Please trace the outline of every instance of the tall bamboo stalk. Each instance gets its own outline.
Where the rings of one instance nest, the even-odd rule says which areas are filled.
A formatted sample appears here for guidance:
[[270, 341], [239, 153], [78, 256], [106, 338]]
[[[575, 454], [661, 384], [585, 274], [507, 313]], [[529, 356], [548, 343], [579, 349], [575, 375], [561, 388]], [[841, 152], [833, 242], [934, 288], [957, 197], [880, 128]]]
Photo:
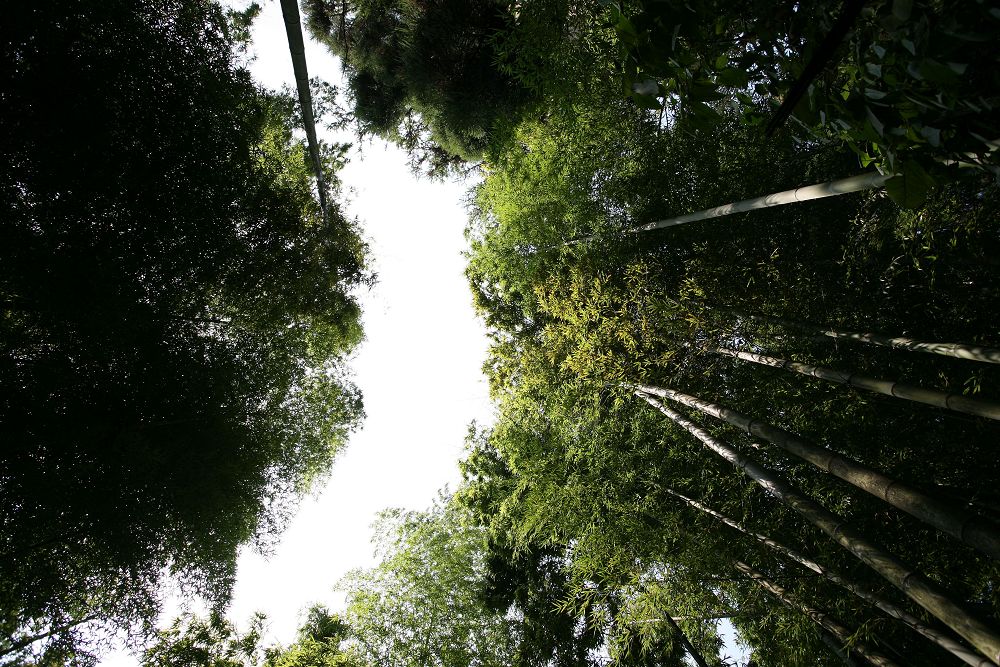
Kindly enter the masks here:
[[956, 343], [922, 341], [905, 337], [894, 337], [876, 333], [860, 332], [833, 329], [788, 319], [759, 314], [746, 315], [737, 313], [754, 321], [795, 329], [816, 335], [828, 337], [832, 339], [861, 342], [900, 350], [913, 351], [989, 363], [1000, 364], [1000, 349]]
[[723, 348], [715, 348], [712, 352], [825, 380], [858, 388], [885, 395], [996, 420], [1000, 420], [1000, 403], [971, 397], [913, 386], [898, 382], [878, 379], [828, 368], [747, 352]]
[[751, 531], [735, 521], [697, 501], [669, 488], [663, 489], [693, 507], [713, 517], [719, 521], [752, 538], [822, 576], [877, 607], [890, 616], [901, 621], [917, 632], [929, 639], [973, 667], [991, 667], [993, 663], [943, 633], [936, 630], [894, 603], [877, 596], [858, 584], [823, 566], [765, 535]]
[[283, 17], [302, 115], [308, 142], [308, 147], [317, 181], [317, 186], [322, 214], [327, 219], [326, 187], [322, 169], [310, 88], [299, 9], [296, 0], [280, 0]]
[[861, 560], [934, 616], [957, 632], [991, 660], [1000, 665], [1000, 633], [988, 627], [951, 600], [938, 587], [864, 536], [835, 515], [788, 483], [778, 474], [739, 452], [731, 446], [715, 438], [679, 413], [662, 404], [652, 396], [637, 390], [636, 395], [645, 400], [698, 439], [708, 448], [741, 470], [777, 498], [791, 507], [844, 548]]
[[663, 618], [673, 629], [678, 635], [683, 645], [689, 654], [699, 667], [709, 667], [701, 654], [696, 650], [687, 637], [674, 618], [669, 615]]
[[[868, 173], [765, 195], [645, 224], [625, 230], [626, 233], [640, 233], [759, 209], [834, 196], [882, 187], [892, 176], [876, 173]], [[563, 245], [571, 245], [596, 239], [600, 235], [592, 235], [567, 241]]]
[[742, 561], [736, 561], [734, 565], [736, 569], [745, 574], [766, 591], [787, 606], [801, 612], [827, 632], [834, 636], [840, 644], [861, 656], [871, 664], [880, 667], [898, 667], [897, 663], [861, 643], [850, 644], [852, 632], [826, 613], [811, 607], [795, 599], [782, 588]]
[[834, 196], [881, 187], [892, 177], [877, 173], [868, 173], [765, 195], [662, 220], [631, 228], [628, 232], [638, 233], [759, 209]]
[[759, 437], [911, 515], [1000, 561], [1000, 531], [992, 521], [940, 500], [902, 482], [870, 468], [852, 459], [815, 444], [785, 430], [748, 417], [734, 410], [671, 389], [645, 385], [633, 385], [634, 389], [675, 401], [733, 425], [748, 433]]

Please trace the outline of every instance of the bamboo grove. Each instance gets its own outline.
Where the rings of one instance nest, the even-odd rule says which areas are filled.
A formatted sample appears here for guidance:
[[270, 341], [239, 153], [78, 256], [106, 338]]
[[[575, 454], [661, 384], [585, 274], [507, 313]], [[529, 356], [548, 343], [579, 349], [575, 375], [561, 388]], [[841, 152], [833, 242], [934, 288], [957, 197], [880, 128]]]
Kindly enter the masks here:
[[[842, 144], [780, 131], [771, 135], [719, 103], [713, 124], [676, 109], [673, 116], [631, 108], [615, 98], [614, 77], [591, 76], [570, 104], [551, 100], [542, 119], [521, 121], [505, 150], [486, 157], [486, 176], [473, 197], [468, 276], [495, 343], [486, 367], [499, 408], [498, 424], [473, 443], [458, 501], [470, 504], [490, 533], [490, 548], [517, 563], [517, 554], [545, 548], [559, 552], [568, 587], [561, 607], [601, 637], [614, 664], [674, 664], [686, 655], [698, 664], [721, 664], [718, 615], [725, 615], [748, 643], [754, 664], [990, 665], [1000, 663], [998, 609], [998, 374], [996, 364], [996, 183], [986, 174], [950, 178], [921, 204], [899, 197], [889, 176], [868, 176]], [[796, 202], [793, 190], [816, 183], [839, 183], [854, 173], [863, 185], [826, 199]]]
[[[479, 192], [490, 213], [470, 272], [488, 317], [497, 323], [489, 371], [500, 407], [500, 422], [483, 445], [504, 462], [513, 490], [482, 515], [490, 528], [517, 544], [560, 544], [581, 603], [624, 616], [606, 619], [613, 645], [628, 646], [634, 633], [654, 648], [656, 632], [671, 634], [669, 626], [629, 617], [633, 604], [650, 615], [646, 595], [669, 607], [651, 613], [686, 617], [679, 627], [713, 657], [714, 609], [726, 609], [762, 664], [814, 664], [827, 655], [879, 664], [995, 664], [998, 657], [995, 586], [997, 556], [995, 419], [996, 371], [987, 348], [950, 342], [979, 338], [969, 322], [988, 322], [990, 308], [978, 294], [964, 303], [955, 300], [953, 277], [923, 276], [917, 259], [904, 288], [894, 284], [866, 297], [862, 275], [894, 278], [876, 257], [850, 254], [858, 226], [899, 225], [940, 211], [896, 211], [877, 194], [766, 219], [763, 211], [674, 238], [605, 238], [548, 250], [548, 264], [502, 244], [511, 209], [492, 205], [489, 180]], [[843, 330], [917, 332], [940, 344]], [[470, 479], [478, 494], [498, 483], [484, 475]], [[509, 327], [510, 300], [523, 310], [523, 320]], [[531, 277], [521, 285], [499, 267]], [[974, 207], [985, 213], [993, 204], [979, 200]], [[781, 238], [795, 245], [786, 257]], [[489, 255], [501, 251], [507, 265]]]
[[[143, 665], [516, 667], [731, 667], [732, 630], [754, 665], [1000, 665], [1000, 145], [1000, 11], [985, 0], [832, 2], [620, 0], [281, 0], [299, 101], [257, 87], [242, 61], [258, 5], [234, 12], [208, 0], [60, 2], [21, 6], [2, 25], [2, 105], [11, 122], [0, 143], [3, 214], [0, 272], [0, 434], [8, 445], [0, 456], [0, 665], [96, 664], [101, 642], [118, 632], [140, 647]], [[343, 578], [344, 613], [314, 607], [291, 645], [263, 647], [264, 618], [256, 617], [244, 635], [221, 615], [231, 595], [239, 549], [273, 541], [301, 497], [323, 479], [364, 411], [346, 364], [362, 336], [357, 290], [372, 283], [360, 231], [342, 212], [337, 175], [348, 147], [319, 142], [299, 23], [341, 60], [347, 96], [322, 100], [360, 138], [377, 135], [406, 149], [414, 170], [431, 178], [471, 176], [466, 279], [492, 344], [485, 364], [497, 420], [470, 428], [459, 487], [422, 512], [386, 510], [376, 524], [380, 563]], [[212, 605], [208, 618], [185, 614], [166, 629], [155, 628], [169, 580]]]

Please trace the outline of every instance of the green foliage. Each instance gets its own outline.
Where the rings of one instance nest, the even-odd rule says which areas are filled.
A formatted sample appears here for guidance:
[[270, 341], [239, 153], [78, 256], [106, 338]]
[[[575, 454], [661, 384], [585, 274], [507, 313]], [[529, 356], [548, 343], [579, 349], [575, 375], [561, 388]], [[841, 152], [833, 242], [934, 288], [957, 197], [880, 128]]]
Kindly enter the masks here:
[[247, 632], [242, 634], [227, 620], [218, 614], [213, 613], [206, 618], [190, 615], [177, 618], [169, 628], [159, 633], [157, 641], [144, 652], [142, 663], [144, 667], [242, 667], [246, 664], [257, 664], [260, 651], [259, 645], [264, 629], [264, 616], [259, 614], [254, 617]]
[[718, 122], [722, 108], [730, 104], [744, 110], [744, 122], [759, 126], [764, 117], [756, 110], [757, 101], [780, 101], [787, 95], [803, 95], [794, 108], [795, 130], [807, 139], [827, 137], [838, 139], [858, 155], [863, 166], [873, 163], [888, 174], [905, 170], [912, 182], [905, 193], [892, 192], [895, 200], [903, 205], [918, 206], [935, 179], [911, 177], [914, 170], [937, 172], [944, 180], [955, 177], [944, 173], [942, 163], [970, 165], [998, 173], [996, 133], [1000, 104], [997, 56], [992, 46], [1000, 33], [1000, 14], [987, 2], [914, 2], [899, 0], [862, 3], [754, 3], [750, 6], [707, 2], [694, 4], [670, 0], [641, 1], [629, 3], [608, 2], [608, 19], [619, 39], [625, 92], [640, 106], [656, 109], [667, 104], [702, 128]]
[[214, 613], [205, 618], [190, 614], [177, 618], [170, 628], [159, 632], [156, 641], [142, 654], [142, 667], [365, 667], [365, 663], [344, 643], [350, 635], [350, 629], [342, 619], [321, 606], [309, 608], [307, 619], [299, 629], [297, 640], [287, 647], [279, 645], [263, 647], [261, 641], [265, 628], [265, 616], [257, 613], [251, 620], [247, 631], [242, 634], [233, 623]]
[[0, 478], [0, 631], [12, 641], [90, 618], [95, 626], [147, 633], [158, 612], [161, 583], [170, 577], [220, 607], [230, 595], [238, 546], [252, 542], [265, 549], [303, 493], [322, 477], [362, 414], [360, 394], [347, 377], [345, 358], [362, 336], [354, 289], [369, 282], [357, 228], [336, 207], [325, 221], [318, 210], [303, 147], [292, 136], [291, 101], [258, 89], [233, 57], [253, 12], [231, 22], [216, 4], [201, 0], [90, 3], [65, 0], [10, 9], [0, 29], [6, 128], [0, 143], [0, 397]]
[[299, 628], [297, 641], [288, 647], [272, 647], [266, 650], [267, 658], [262, 667], [364, 667], [368, 664], [348, 643], [352, 635], [352, 629], [342, 617], [331, 613], [323, 606], [314, 606], [309, 611], [305, 623]]
[[497, 123], [518, 115], [528, 99], [524, 89], [497, 68], [496, 36], [515, 19], [509, 4], [495, 0], [435, 0], [427, 3], [410, 0], [368, 0], [351, 4], [335, 0], [312, 0], [305, 6], [310, 32], [343, 60], [358, 126], [363, 133], [373, 133], [398, 142], [413, 153], [415, 165], [426, 163], [429, 171], [436, 172], [479, 158], [488, 146]]
[[[990, 318], [996, 309], [996, 187], [980, 174], [942, 188], [920, 160], [904, 159], [888, 193], [913, 208], [901, 210], [883, 193], [843, 196], [644, 234], [624, 235], [621, 230], [674, 215], [844, 175], [856, 169], [857, 157], [812, 134], [807, 142], [782, 129], [766, 141], [752, 119], [760, 92], [733, 109], [705, 99], [709, 122], [682, 107], [670, 113], [642, 109], [622, 96], [619, 80], [595, 66], [571, 101], [546, 101], [538, 117], [515, 126], [509, 143], [493, 147], [473, 199], [467, 276], [494, 342], [485, 368], [500, 412], [495, 427], [478, 439], [465, 464], [466, 482], [458, 496], [489, 531], [489, 589], [502, 601], [561, 600], [557, 608], [599, 637], [617, 664], [676, 664], [683, 656], [678, 635], [661, 619], [679, 615], [683, 631], [710, 662], [721, 662], [717, 614], [728, 614], [760, 664], [836, 664], [813, 623], [738, 576], [732, 560], [750, 561], [792, 594], [857, 629], [856, 640], [902, 654], [908, 664], [952, 664], [952, 658], [843, 591], [782, 560], [756, 543], [676, 501], [666, 489], [681, 491], [860, 580], [864, 586], [905, 605], [899, 594], [836, 546], [621, 386], [639, 380], [675, 387], [776, 424], [912, 483], [967, 503], [973, 510], [993, 517], [996, 425], [952, 416], [707, 354], [710, 347], [742, 345], [796, 359], [939, 387], [999, 394], [1000, 377], [993, 368], [972, 369], [960, 361], [810, 339], [790, 329], [756, 324], [747, 315], [759, 312], [858, 331], [897, 332], [926, 339], [992, 343]], [[839, 481], [718, 423], [698, 419], [710, 432], [759, 458], [948, 589], [988, 621], [997, 619], [996, 565]], [[701, 59], [682, 68], [692, 87], [703, 75], [725, 95], [734, 94], [718, 76], [729, 65], [690, 49], [720, 21], [745, 21], [730, 7], [708, 22], [692, 21], [675, 46]], [[579, 60], [562, 55], [540, 80], [573, 77], [604, 28], [590, 26], [596, 34], [580, 36]], [[769, 39], [777, 39], [800, 20], [831, 25], [821, 6], [798, 16], [775, 15]], [[757, 72], [778, 82], [795, 76], [778, 67], [788, 54], [775, 55], [775, 72]], [[535, 613], [541, 627], [573, 627], [572, 623]], [[583, 632], [559, 634], [585, 645]]]
[[517, 641], [514, 622], [503, 613], [486, 608], [476, 586], [484, 571], [481, 530], [469, 524], [465, 512], [442, 498], [426, 512], [384, 511], [375, 525], [376, 552], [381, 558], [379, 565], [371, 570], [354, 570], [338, 584], [347, 594], [346, 619], [353, 631], [352, 646], [371, 664], [456, 666], [474, 664], [486, 667], [508, 665]]
[[841, 139], [860, 154], [863, 166], [872, 160], [890, 172], [907, 167], [909, 161], [954, 160], [1000, 173], [995, 135], [1000, 103], [996, 51], [990, 46], [1000, 34], [1000, 14], [986, 2], [913, 3], [908, 0], [897, 0], [869, 4], [842, 60], [831, 74], [813, 83], [798, 116], [806, 125]]

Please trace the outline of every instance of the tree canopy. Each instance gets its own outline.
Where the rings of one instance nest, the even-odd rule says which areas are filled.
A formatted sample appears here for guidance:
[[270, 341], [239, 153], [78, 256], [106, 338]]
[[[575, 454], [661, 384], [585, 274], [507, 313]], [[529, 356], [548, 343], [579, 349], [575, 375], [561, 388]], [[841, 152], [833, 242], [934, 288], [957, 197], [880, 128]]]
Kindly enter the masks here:
[[425, 161], [431, 172], [457, 162], [479, 159], [488, 146], [499, 125], [517, 115], [528, 100], [527, 90], [499, 67], [496, 36], [516, 19], [509, 3], [492, 0], [435, 0], [429, 3], [404, 0], [345, 2], [338, 0], [311, 0], [305, 4], [310, 32], [340, 57], [346, 73], [359, 130], [395, 140], [416, 154], [418, 164]]
[[[1, 141], [0, 195], [7, 218], [0, 231], [0, 437], [13, 445], [0, 454], [0, 625], [10, 661], [85, 661], [89, 626], [149, 630], [168, 576], [215, 603], [213, 616], [180, 618], [145, 653], [147, 664], [209, 664], [221, 667], [333, 665], [548, 666], [728, 665], [721, 618], [737, 630], [756, 664], [1000, 665], [1000, 516], [997, 405], [1000, 387], [995, 319], [1000, 309], [997, 156], [997, 10], [985, 2], [755, 2], [607, 1], [307, 0], [309, 30], [343, 60], [357, 130], [399, 142], [425, 172], [480, 168], [469, 198], [467, 279], [492, 343], [484, 369], [498, 410], [494, 425], [470, 433], [461, 488], [424, 511], [387, 510], [376, 525], [379, 564], [342, 580], [348, 606], [341, 616], [316, 608], [291, 646], [261, 648], [260, 619], [244, 634], [221, 616], [241, 543], [266, 544], [301, 493], [323, 474], [361, 414], [360, 397], [346, 375], [345, 357], [362, 336], [353, 289], [366, 283], [363, 242], [336, 205], [324, 216], [315, 204], [304, 148], [292, 135], [292, 102], [256, 88], [233, 56], [252, 13], [227, 16], [208, 0], [116, 0], [91, 9], [78, 0], [16, 8], [3, 25], [3, 101], [14, 119]], [[648, 231], [654, 221], [859, 173], [881, 169], [886, 187]]]
[[[635, 383], [678, 391], [738, 412], [755, 425], [772, 424], [846, 458], [912, 486], [995, 527], [995, 422], [906, 403], [897, 396], [878, 396], [787, 371], [794, 362], [836, 370], [840, 378], [871, 376], [966, 395], [998, 395], [996, 366], [865, 345], [868, 333], [815, 337], [819, 331], [879, 332], [924, 340], [989, 345], [996, 275], [996, 184], [984, 171], [972, 172], [900, 208], [882, 191], [769, 209], [647, 233], [625, 232], [655, 220], [855, 173], [863, 164], [837, 140], [790, 124], [766, 137], [762, 123], [772, 111], [766, 91], [744, 94], [736, 83], [716, 82], [708, 99], [699, 78], [735, 67], [749, 76], [772, 76], [741, 61], [689, 60], [714, 44], [729, 54], [726, 12], [717, 14], [725, 29], [670, 14], [670, 3], [649, 5], [633, 56], [648, 56], [674, 42], [674, 59], [657, 61], [683, 77], [645, 109], [632, 83], [623, 95], [617, 50], [601, 55], [592, 47], [606, 39], [626, 41], [633, 4], [610, 10], [611, 25], [577, 19], [591, 36], [547, 47], [559, 56], [541, 76], [582, 85], [571, 101], [548, 100], [491, 150], [473, 198], [467, 277], [494, 342], [486, 366], [499, 418], [470, 456], [468, 488], [460, 491], [488, 532], [514, 554], [562, 553], [564, 606], [600, 632], [614, 662], [664, 665], [696, 652], [706, 664], [722, 664], [718, 618], [728, 617], [761, 664], [832, 664], [840, 654], [881, 654], [906, 664], [954, 664], [982, 653], [946, 628], [960, 626], [951, 616], [929, 622], [947, 641], [932, 644], [871, 601], [875, 596], [914, 618], [925, 611], [892, 585], [677, 424], [632, 394]], [[988, 628], [997, 627], [996, 562], [834, 475], [697, 409], [663, 400], [681, 417], [785, 480], [948, 593]], [[680, 495], [851, 580], [849, 589], [686, 501]], [[778, 368], [732, 359], [733, 348], [781, 358]], [[739, 27], [749, 41], [784, 40], [765, 23], [761, 28]], [[933, 148], [917, 140], [897, 154], [924, 161]], [[849, 629], [850, 642], [815, 621], [821, 616]], [[771, 53], [781, 63], [773, 82], [792, 80], [783, 53]], [[542, 563], [522, 556], [541, 590]], [[494, 562], [488, 577], [506, 577], [510, 560]], [[806, 22], [819, 5], [787, 20]], [[947, 115], [964, 142], [958, 115]], [[968, 51], [978, 67], [989, 61]]]
[[345, 618], [353, 633], [353, 645], [369, 664], [455, 667], [474, 664], [486, 667], [509, 665], [517, 642], [516, 623], [501, 610], [488, 609], [477, 587], [485, 568], [480, 530], [466, 519], [461, 509], [440, 499], [428, 512], [405, 512], [396, 509], [383, 512], [374, 527], [376, 552], [382, 559], [376, 568], [350, 572], [338, 586], [348, 594]]
[[264, 646], [262, 642], [267, 618], [261, 613], [252, 618], [246, 631], [242, 632], [230, 621], [215, 612], [206, 617], [189, 614], [176, 619], [170, 627], [159, 632], [155, 641], [143, 654], [141, 663], [143, 667], [366, 667], [369, 663], [364, 662], [344, 641], [350, 636], [350, 629], [339, 616], [319, 604], [308, 609], [307, 617], [299, 629], [295, 640], [286, 647], [280, 644]]
[[159, 0], [92, 3], [64, 0], [10, 8], [0, 30], [5, 131], [0, 139], [0, 346], [0, 527], [0, 630], [12, 649], [23, 638], [85, 621], [94, 626], [146, 631], [156, 618], [162, 584], [169, 576], [219, 606], [230, 596], [238, 546], [251, 542], [265, 549], [303, 492], [324, 474], [362, 415], [361, 396], [348, 377], [346, 356], [362, 337], [356, 291], [370, 281], [357, 228], [336, 206], [321, 216], [302, 144], [292, 136], [293, 102], [257, 87], [236, 57], [250, 14], [235, 17], [208, 0]]

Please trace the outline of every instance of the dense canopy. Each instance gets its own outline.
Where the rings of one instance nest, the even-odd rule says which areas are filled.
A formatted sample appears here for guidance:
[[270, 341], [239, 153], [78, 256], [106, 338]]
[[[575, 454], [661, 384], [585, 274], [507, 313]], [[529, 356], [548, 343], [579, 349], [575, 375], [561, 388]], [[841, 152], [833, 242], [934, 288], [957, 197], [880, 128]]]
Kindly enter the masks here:
[[515, 21], [516, 13], [507, 2], [495, 0], [435, 0], [426, 3], [407, 0], [344, 2], [337, 0], [310, 0], [305, 4], [311, 33], [343, 61], [359, 129], [397, 141], [418, 155], [416, 161], [433, 171], [466, 160], [477, 160], [489, 146], [498, 125], [517, 115], [528, 100], [527, 89], [498, 67], [499, 49], [495, 37]]
[[[201, 0], [160, 0], [97, 3], [65, 0], [11, 6], [0, 27], [0, 86], [5, 128], [0, 141], [0, 413], [0, 625], [12, 647], [20, 638], [93, 618], [132, 630], [155, 621], [161, 585], [169, 574], [216, 604], [225, 603], [233, 582], [237, 547], [250, 541], [265, 546], [301, 495], [325, 471], [362, 414], [360, 395], [346, 376], [345, 356], [362, 338], [355, 289], [366, 283], [364, 249], [354, 225], [335, 206], [326, 220], [320, 215], [300, 142], [292, 137], [292, 102], [258, 88], [238, 62], [239, 38], [250, 15], [228, 15], [214, 3]], [[54, 656], [73, 645], [72, 631], [50, 646]]]
[[[343, 579], [344, 613], [314, 608], [294, 644], [263, 648], [260, 618], [244, 634], [219, 614], [231, 586], [237, 546], [272, 537], [299, 495], [322, 476], [362, 412], [343, 360], [362, 335], [353, 289], [366, 283], [363, 243], [335, 205], [326, 218], [317, 209], [291, 101], [256, 88], [234, 56], [254, 11], [228, 15], [207, 0], [63, 1], [11, 9], [0, 29], [4, 51], [1, 96], [10, 131], [0, 137], [0, 308], [0, 435], [7, 445], [0, 456], [0, 626], [14, 661], [42, 649], [50, 661], [85, 659], [86, 622], [149, 629], [168, 574], [217, 604], [209, 617], [183, 616], [143, 653], [146, 665], [547, 667], [733, 665], [724, 633], [735, 628], [754, 665], [1000, 665], [1000, 410], [998, 121], [1000, 12], [987, 2], [725, 2], [554, 0], [306, 0], [308, 29], [342, 60], [356, 131], [397, 141], [425, 173], [479, 172], [469, 194], [468, 283], [492, 344], [484, 367], [497, 408], [496, 423], [470, 429], [460, 487], [425, 511], [387, 510], [376, 525], [377, 564]], [[868, 174], [869, 188], [832, 197], [677, 224], [683, 214], [858, 174]]]

